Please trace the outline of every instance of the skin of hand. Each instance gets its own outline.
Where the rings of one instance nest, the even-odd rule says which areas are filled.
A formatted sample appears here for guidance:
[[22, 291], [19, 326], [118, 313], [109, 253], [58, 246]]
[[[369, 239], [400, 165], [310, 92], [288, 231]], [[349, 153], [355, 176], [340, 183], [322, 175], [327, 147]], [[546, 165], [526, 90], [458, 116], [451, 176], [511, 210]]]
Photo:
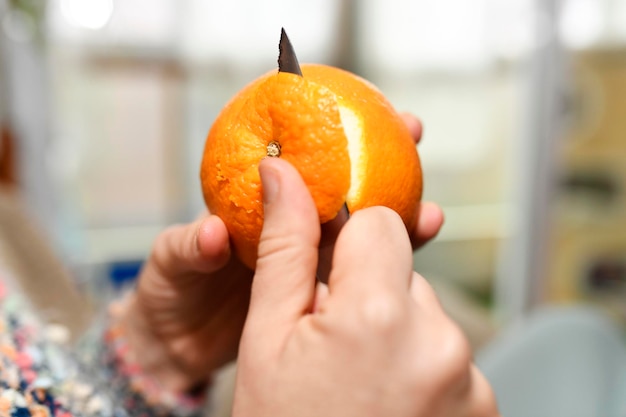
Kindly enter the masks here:
[[[111, 308], [112, 315], [121, 321], [135, 359], [143, 369], [172, 390], [185, 391], [206, 380], [214, 370], [236, 358], [241, 335], [249, 305], [253, 272], [242, 265], [231, 253], [227, 228], [217, 216], [207, 214], [193, 223], [173, 226], [167, 229], [157, 237], [151, 253], [140, 274], [136, 291]], [[414, 250], [436, 236], [443, 223], [443, 213], [437, 204], [425, 202], [420, 205], [417, 225], [410, 235]], [[422, 136], [422, 123], [412, 115], [402, 114], [403, 118], [417, 144]]]
[[423, 278], [413, 271], [411, 242], [401, 219], [394, 211], [383, 207], [367, 208], [354, 213], [339, 234], [335, 248], [335, 255], [327, 286], [315, 281], [320, 231], [314, 203], [297, 171], [287, 162], [279, 159], [266, 159], [260, 165], [263, 188], [265, 220], [259, 247], [259, 257], [252, 287], [250, 307], [240, 346], [233, 416], [260, 417], [305, 416], [378, 417], [386, 416], [403, 417], [489, 417], [498, 415], [491, 387], [472, 364], [470, 348], [462, 333], [443, 311], [432, 289]]

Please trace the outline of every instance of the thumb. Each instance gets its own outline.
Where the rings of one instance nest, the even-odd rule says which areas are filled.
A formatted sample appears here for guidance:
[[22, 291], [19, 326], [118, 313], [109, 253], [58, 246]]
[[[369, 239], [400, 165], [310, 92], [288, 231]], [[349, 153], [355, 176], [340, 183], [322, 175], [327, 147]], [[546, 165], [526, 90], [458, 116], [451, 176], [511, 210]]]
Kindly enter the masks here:
[[286, 336], [298, 319], [311, 310], [315, 292], [315, 274], [317, 262], [320, 231], [319, 218], [315, 204], [304, 182], [295, 168], [286, 161], [276, 158], [267, 158], [258, 166], [263, 187], [264, 215], [264, 223], [260, 239], [255, 277], [253, 281], [250, 308], [248, 316], [248, 330], [263, 334], [281, 332]]

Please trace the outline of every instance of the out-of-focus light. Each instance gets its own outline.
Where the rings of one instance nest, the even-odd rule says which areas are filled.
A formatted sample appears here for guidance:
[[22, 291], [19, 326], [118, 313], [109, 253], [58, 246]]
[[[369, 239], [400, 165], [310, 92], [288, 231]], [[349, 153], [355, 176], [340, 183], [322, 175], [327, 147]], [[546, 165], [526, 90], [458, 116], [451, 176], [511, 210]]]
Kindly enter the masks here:
[[614, 9], [611, 14], [613, 22], [613, 26], [615, 34], [618, 39], [622, 44], [626, 42], [626, 1], [622, 1], [613, 4]]
[[61, 12], [67, 21], [76, 26], [87, 29], [96, 30], [101, 29], [106, 26], [112, 16], [114, 8], [113, 0], [60, 0]]
[[535, 34], [533, 31], [533, 3], [528, 0], [509, 0], [505, 2], [498, 0], [488, 0], [486, 11], [488, 15], [487, 21], [488, 33], [486, 40], [493, 55], [506, 60], [514, 60], [523, 58], [536, 44]]
[[370, 67], [397, 72], [410, 72], [418, 70], [455, 71], [473, 70], [483, 68], [489, 58], [486, 39], [486, 0], [478, 0], [469, 2], [465, 0], [441, 0], [437, 1], [419, 0], [388, 0], [384, 2], [371, 1], [362, 3], [368, 26], [362, 26], [362, 51], [365, 55], [365, 64]]
[[559, 23], [559, 30], [561, 38], [566, 45], [574, 49], [584, 49], [589, 47], [600, 41], [605, 23], [602, 11], [602, 2], [595, 0], [571, 0], [564, 2], [562, 12]]
[[30, 41], [34, 37], [36, 30], [36, 26], [32, 17], [18, 9], [14, 9], [7, 12], [2, 20], [2, 27], [6, 36], [15, 42], [25, 43]]

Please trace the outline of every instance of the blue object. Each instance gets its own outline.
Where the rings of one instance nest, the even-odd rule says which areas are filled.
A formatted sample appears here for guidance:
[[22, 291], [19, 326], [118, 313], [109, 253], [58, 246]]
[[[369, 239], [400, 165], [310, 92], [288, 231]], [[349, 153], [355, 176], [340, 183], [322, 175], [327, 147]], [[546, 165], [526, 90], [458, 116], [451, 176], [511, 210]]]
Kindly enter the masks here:
[[108, 274], [110, 280], [114, 288], [118, 289], [135, 281], [139, 274], [143, 265], [144, 259], [139, 260], [130, 260], [114, 262], [109, 265]]

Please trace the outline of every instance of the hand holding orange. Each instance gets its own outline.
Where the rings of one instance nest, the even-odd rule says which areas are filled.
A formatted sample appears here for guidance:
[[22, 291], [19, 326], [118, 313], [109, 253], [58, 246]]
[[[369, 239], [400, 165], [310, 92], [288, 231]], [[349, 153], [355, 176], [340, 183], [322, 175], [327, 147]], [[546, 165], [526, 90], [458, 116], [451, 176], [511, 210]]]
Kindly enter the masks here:
[[256, 265], [257, 249], [263, 221], [262, 194], [258, 163], [267, 156], [284, 158], [298, 170], [313, 197], [322, 223], [333, 220], [345, 202], [350, 213], [369, 206], [381, 205], [396, 210], [409, 230], [413, 230], [422, 193], [422, 171], [415, 143], [405, 123], [381, 92], [368, 82], [353, 74], [334, 67], [319, 65], [302, 65], [303, 76], [273, 71], [260, 77], [236, 94], [217, 117], [207, 137], [201, 167], [201, 180], [204, 198], [209, 210], [223, 220], [228, 230], [237, 256], [251, 269]]

